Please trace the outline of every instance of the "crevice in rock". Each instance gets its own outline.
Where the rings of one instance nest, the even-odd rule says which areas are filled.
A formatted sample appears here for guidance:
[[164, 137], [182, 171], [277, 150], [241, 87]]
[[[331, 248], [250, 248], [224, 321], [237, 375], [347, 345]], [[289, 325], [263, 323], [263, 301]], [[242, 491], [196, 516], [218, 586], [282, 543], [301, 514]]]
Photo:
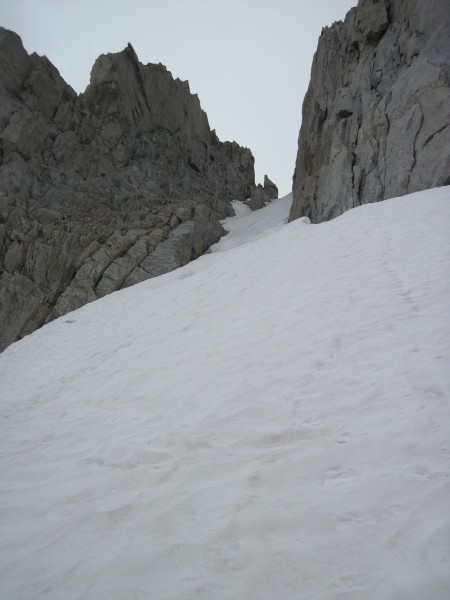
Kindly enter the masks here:
[[418, 104], [420, 111], [420, 123], [414, 138], [412, 145], [412, 163], [408, 175], [406, 186], [406, 190], [409, 191], [410, 180], [414, 170], [416, 164], [417, 158], [417, 140], [419, 136], [423, 126], [424, 122], [424, 113], [422, 107], [419, 102]]
[[435, 136], [443, 131], [448, 128], [449, 125], [444, 125], [432, 134], [427, 138], [423, 145], [423, 147], [427, 146]]

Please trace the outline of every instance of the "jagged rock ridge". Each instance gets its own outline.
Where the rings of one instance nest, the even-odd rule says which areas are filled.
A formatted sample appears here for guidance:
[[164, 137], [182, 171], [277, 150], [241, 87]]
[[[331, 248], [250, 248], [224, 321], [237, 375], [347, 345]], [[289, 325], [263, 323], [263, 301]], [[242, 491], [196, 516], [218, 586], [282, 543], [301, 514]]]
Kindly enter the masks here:
[[[254, 183], [254, 160], [250, 151], [233, 142], [221, 143], [211, 128], [197, 96], [190, 93], [188, 83], [173, 78], [163, 65], [140, 64], [131, 44], [122, 52], [100, 56], [93, 66], [90, 85], [80, 97], [63, 80], [55, 67], [44, 56], [28, 55], [16, 33], [0, 29], [0, 350], [47, 322], [105, 294], [172, 270], [201, 254], [224, 233], [218, 220], [232, 214], [231, 200], [260, 198], [261, 190]], [[262, 188], [264, 202], [273, 194], [273, 187]]]
[[361, 0], [356, 7], [350, 10], [344, 21], [323, 30], [313, 62], [310, 85], [303, 104], [303, 115], [293, 187], [293, 203], [290, 220], [305, 215], [317, 222], [329, 219], [352, 207], [450, 183], [450, 8], [447, 0]]

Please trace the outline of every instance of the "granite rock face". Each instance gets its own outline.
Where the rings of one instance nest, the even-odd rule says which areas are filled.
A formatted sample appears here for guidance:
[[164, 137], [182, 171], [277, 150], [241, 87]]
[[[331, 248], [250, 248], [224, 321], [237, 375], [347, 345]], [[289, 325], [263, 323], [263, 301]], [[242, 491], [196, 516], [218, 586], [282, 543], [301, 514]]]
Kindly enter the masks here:
[[447, 0], [360, 0], [357, 7], [350, 10], [345, 19], [323, 30], [313, 62], [310, 85], [303, 104], [303, 115], [293, 187], [293, 203], [289, 220], [305, 215], [317, 222], [332, 218], [355, 206], [450, 183], [450, 8]]
[[80, 97], [63, 81], [55, 67], [44, 57], [28, 55], [16, 33], [0, 29], [0, 350], [49, 321], [108, 293], [169, 271], [199, 256], [224, 233], [219, 220], [232, 214], [231, 200], [248, 200], [255, 191], [253, 155], [234, 142], [221, 143], [211, 128], [197, 96], [190, 93], [188, 83], [176, 79], [161, 65], [141, 65], [130, 45], [122, 52], [100, 56], [93, 66], [90, 85]]

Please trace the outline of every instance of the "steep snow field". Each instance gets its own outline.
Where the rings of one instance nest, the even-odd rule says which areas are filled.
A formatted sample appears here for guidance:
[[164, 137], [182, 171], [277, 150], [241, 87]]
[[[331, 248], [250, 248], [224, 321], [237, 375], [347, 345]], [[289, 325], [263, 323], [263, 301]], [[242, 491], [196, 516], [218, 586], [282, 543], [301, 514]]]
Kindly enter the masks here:
[[179, 270], [99, 300], [44, 327], [0, 355], [1, 424], [0, 437], [0, 598], [6, 600], [195, 600], [443, 600], [449, 598], [450, 580], [450, 288], [450, 191], [448, 187], [360, 207], [328, 223], [313, 225], [301, 220], [285, 225], [290, 199], [283, 199], [254, 214], [239, 208], [239, 216], [226, 221], [230, 233], [209, 254]]

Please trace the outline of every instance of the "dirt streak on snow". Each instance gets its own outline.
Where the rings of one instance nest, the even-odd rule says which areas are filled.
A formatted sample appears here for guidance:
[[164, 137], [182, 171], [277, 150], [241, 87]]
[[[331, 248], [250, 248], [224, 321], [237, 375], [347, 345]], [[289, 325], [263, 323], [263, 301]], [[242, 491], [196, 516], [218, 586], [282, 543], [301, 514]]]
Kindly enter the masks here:
[[209, 254], [175, 272], [106, 297], [52, 323], [6, 350], [0, 357], [0, 554], [1, 598], [18, 600], [45, 599], [266, 600], [444, 600], [450, 585], [449, 442], [450, 287], [450, 191], [448, 187], [357, 208], [328, 223], [312, 225], [299, 221], [285, 225], [290, 198], [279, 200], [257, 213], [242, 213], [225, 224], [230, 233]]

